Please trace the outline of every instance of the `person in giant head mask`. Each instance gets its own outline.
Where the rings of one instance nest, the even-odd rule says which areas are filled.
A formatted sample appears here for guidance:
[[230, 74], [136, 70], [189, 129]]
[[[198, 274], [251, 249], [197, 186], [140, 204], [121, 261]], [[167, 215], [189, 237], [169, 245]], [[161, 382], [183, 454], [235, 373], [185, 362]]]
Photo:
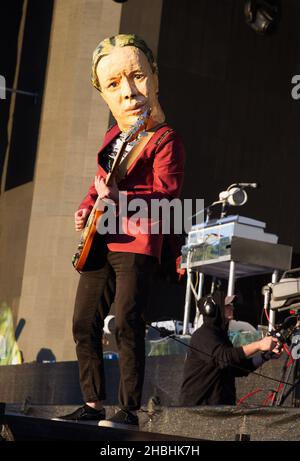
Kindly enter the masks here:
[[[165, 116], [158, 100], [158, 75], [157, 66], [151, 51], [143, 40], [133, 34], [120, 34], [101, 41], [93, 53], [92, 72], [92, 83], [109, 107], [116, 122], [107, 132], [97, 157], [98, 171], [86, 196], [75, 213], [75, 229], [81, 232], [98, 197], [115, 205], [114, 215], [118, 221], [114, 231], [109, 230], [104, 236], [103, 252], [95, 255], [98, 265], [97, 270], [83, 272], [80, 277], [76, 298], [73, 323], [73, 333], [79, 365], [81, 387], [85, 405], [63, 418], [70, 420], [96, 420], [105, 426], [137, 428], [139, 423], [137, 411], [140, 407], [145, 365], [145, 324], [143, 313], [146, 306], [152, 277], [161, 256], [163, 237], [161, 231], [151, 232], [152, 216], [144, 217], [141, 231], [133, 232], [129, 222], [130, 216], [124, 212], [120, 198], [125, 197], [128, 205], [135, 199], [140, 199], [147, 209], [151, 209], [152, 200], [163, 199], [171, 200], [179, 196], [183, 181], [184, 163], [184, 148], [179, 136], [165, 121]], [[119, 356], [120, 374], [119, 401], [120, 410], [107, 421], [103, 405], [106, 398], [101, 338], [104, 315], [101, 299], [109, 279], [115, 280], [114, 310], [115, 314], [115, 333]], [[126, 143], [119, 170], [113, 180], [107, 185], [106, 181], [107, 175], [112, 172], [115, 158], [127, 134], [143, 114], [146, 114], [144, 131], [136, 144]], [[119, 174], [124, 164], [123, 173]]]

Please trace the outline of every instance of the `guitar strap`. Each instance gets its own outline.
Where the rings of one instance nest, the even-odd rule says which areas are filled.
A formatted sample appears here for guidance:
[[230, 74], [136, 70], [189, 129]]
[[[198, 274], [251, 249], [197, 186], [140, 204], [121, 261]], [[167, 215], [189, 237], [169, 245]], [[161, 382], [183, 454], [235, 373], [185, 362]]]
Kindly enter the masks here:
[[[167, 124], [163, 123], [158, 125], [152, 129], [146, 132], [134, 146], [128, 154], [121, 162], [119, 166], [118, 171], [116, 175], [116, 181], [119, 182], [124, 178], [127, 172], [131, 166], [151, 139], [156, 132], [161, 128]], [[167, 130], [168, 132], [171, 130]], [[160, 137], [159, 139], [158, 141], [160, 141]]]

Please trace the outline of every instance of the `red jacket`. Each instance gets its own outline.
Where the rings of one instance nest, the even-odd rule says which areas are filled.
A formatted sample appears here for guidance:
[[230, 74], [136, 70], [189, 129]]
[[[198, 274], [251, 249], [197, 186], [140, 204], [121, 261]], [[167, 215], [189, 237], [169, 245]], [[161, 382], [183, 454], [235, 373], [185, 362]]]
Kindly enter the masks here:
[[[128, 203], [134, 198], [143, 198], [149, 206], [152, 198], [160, 199], [164, 198], [171, 199], [179, 197], [181, 190], [183, 181], [185, 152], [183, 144], [177, 133], [167, 125], [163, 125], [154, 134], [128, 170], [125, 176], [118, 184], [119, 191], [126, 191]], [[123, 216], [122, 221], [123, 232], [114, 234], [106, 234], [105, 239], [109, 250], [118, 252], [120, 251], [145, 254], [155, 256], [160, 259], [163, 238], [162, 234], [139, 233], [135, 235], [129, 232], [126, 225], [129, 219]], [[99, 163], [99, 159], [107, 145], [120, 133], [119, 127], [115, 124], [105, 135], [103, 144], [98, 154], [98, 170], [97, 175], [105, 178], [107, 174]], [[80, 205], [79, 209], [87, 208], [91, 210], [96, 200], [98, 195], [93, 182], [86, 196]], [[151, 225], [151, 218], [148, 218], [148, 224]]]

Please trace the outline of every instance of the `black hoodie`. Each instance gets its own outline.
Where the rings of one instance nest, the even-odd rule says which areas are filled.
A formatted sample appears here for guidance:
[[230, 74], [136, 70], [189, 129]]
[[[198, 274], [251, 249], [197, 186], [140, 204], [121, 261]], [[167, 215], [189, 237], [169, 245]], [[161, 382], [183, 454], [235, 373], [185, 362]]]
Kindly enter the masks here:
[[215, 312], [213, 317], [204, 315], [203, 305], [207, 297], [202, 298], [200, 304], [200, 313], [203, 313], [203, 323], [201, 327], [194, 332], [192, 336], [184, 367], [183, 380], [180, 399], [182, 405], [186, 406], [207, 405], [236, 405], [236, 400], [235, 377], [246, 376], [255, 369], [251, 359], [246, 358], [242, 347], [233, 347], [228, 337], [228, 322], [224, 317], [224, 295], [220, 292], [216, 292], [213, 296], [215, 303]]

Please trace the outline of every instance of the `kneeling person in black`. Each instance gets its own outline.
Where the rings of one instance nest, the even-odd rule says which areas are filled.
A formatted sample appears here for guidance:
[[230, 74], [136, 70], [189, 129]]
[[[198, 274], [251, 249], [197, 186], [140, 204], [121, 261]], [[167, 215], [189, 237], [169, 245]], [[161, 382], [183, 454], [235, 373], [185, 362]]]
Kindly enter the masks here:
[[274, 357], [279, 355], [277, 339], [271, 336], [267, 336], [260, 340], [240, 347], [234, 347], [228, 337], [228, 329], [229, 321], [233, 319], [233, 305], [234, 297], [225, 297], [221, 292], [217, 292], [212, 295], [201, 298], [199, 305], [200, 312], [203, 316], [203, 325], [193, 333], [184, 368], [183, 380], [180, 399], [183, 406], [211, 405], [236, 405], [236, 398], [235, 377], [246, 376], [260, 366], [267, 360], [263, 352], [270, 351], [274, 352]]

